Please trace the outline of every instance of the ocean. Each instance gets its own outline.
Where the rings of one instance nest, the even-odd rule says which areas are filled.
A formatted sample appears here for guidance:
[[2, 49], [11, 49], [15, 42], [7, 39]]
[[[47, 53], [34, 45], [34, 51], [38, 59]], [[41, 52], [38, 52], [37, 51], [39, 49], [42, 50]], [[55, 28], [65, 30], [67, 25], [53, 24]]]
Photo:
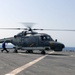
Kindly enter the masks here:
[[75, 47], [66, 47], [62, 50], [66, 51], [64, 50], [69, 51], [75, 51]]

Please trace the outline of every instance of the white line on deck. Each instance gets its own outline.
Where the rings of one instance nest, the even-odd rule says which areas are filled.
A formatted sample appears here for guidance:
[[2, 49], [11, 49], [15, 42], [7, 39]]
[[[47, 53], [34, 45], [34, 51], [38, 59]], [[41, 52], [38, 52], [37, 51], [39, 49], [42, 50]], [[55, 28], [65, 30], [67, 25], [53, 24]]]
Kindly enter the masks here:
[[[15, 75], [26, 69], [31, 66], [43, 59], [47, 56], [49, 55], [45, 55], [43, 56], [42, 56], [26, 64], [14, 70], [7, 74], [4, 75]], [[54, 51], [53, 51], [48, 54], [54, 53]]]
[[71, 57], [75, 57], [75, 55], [70, 55]]

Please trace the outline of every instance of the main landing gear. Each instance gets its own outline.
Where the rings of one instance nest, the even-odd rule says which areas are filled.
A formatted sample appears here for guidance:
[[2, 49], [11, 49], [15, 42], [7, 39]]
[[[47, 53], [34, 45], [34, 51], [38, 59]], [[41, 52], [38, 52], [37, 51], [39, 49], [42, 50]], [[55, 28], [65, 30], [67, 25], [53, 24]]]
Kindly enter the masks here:
[[46, 53], [44, 50], [40, 53], [43, 54], [45, 55]]
[[14, 49], [13, 53], [18, 53], [18, 51], [15, 47], [15, 51]]
[[[26, 53], [33, 53], [33, 50], [26, 50]], [[43, 51], [42, 49], [41, 54], [45, 55], [46, 53], [44, 49]], [[14, 53], [18, 53], [18, 50], [16, 49], [15, 48]]]
[[33, 50], [26, 50], [26, 53], [33, 53]]

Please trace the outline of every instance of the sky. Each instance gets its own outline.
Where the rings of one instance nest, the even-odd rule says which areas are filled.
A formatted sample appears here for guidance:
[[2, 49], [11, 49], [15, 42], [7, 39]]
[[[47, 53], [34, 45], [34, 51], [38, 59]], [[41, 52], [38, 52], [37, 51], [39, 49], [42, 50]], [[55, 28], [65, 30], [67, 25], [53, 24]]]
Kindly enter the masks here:
[[[22, 22], [27, 22], [36, 23], [33, 27], [33, 28], [37, 28], [52, 29], [75, 29], [75, 0], [0, 0], [0, 28], [11, 28], [9, 27], [13, 28], [12, 27], [18, 28], [16, 27], [23, 27], [25, 26], [20, 23]], [[41, 33], [46, 33], [50, 35], [54, 40], [57, 39], [58, 39], [58, 42], [60, 42], [64, 44], [66, 46], [75, 47], [75, 32], [61, 31], [37, 31]], [[0, 39], [10, 37], [15, 35], [20, 32], [22, 31], [20, 30], [0, 30]]]

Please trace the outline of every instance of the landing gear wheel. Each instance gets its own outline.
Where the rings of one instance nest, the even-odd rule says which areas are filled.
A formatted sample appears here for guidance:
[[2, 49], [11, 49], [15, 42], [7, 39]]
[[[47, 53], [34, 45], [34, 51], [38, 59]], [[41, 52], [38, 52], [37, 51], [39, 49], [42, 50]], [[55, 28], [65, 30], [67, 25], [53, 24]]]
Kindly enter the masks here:
[[46, 53], [44, 50], [40, 53], [43, 54], [45, 55]]
[[33, 53], [33, 50], [30, 50], [30, 53]]
[[26, 50], [26, 53], [28, 53], [28, 50]]
[[14, 53], [18, 53], [18, 51], [16, 50], [14, 50]]
[[33, 53], [33, 50], [26, 50], [26, 53]]

